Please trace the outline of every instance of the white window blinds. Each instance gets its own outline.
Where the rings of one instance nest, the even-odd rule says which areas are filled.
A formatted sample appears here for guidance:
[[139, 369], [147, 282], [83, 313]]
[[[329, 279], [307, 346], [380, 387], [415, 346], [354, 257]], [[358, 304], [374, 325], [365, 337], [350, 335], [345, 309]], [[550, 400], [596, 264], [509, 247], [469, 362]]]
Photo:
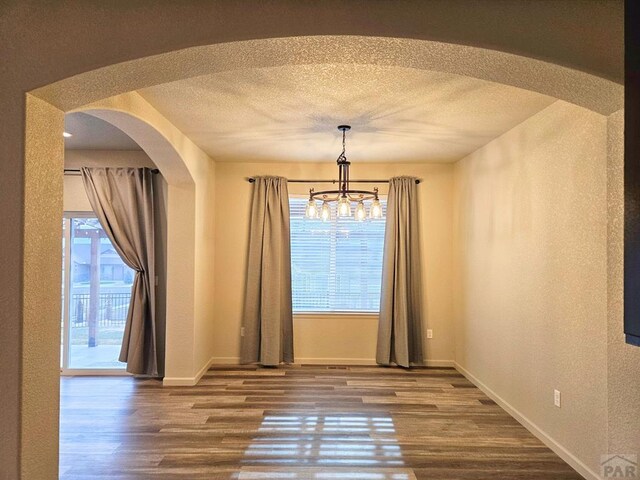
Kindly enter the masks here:
[[[333, 218], [328, 222], [304, 217], [307, 198], [290, 198], [293, 313], [312, 312], [379, 312], [385, 219], [368, 219], [363, 222], [356, 222], [353, 217], [343, 218]], [[381, 199], [384, 214], [386, 215], [386, 201]], [[368, 212], [370, 206], [365, 202]]]

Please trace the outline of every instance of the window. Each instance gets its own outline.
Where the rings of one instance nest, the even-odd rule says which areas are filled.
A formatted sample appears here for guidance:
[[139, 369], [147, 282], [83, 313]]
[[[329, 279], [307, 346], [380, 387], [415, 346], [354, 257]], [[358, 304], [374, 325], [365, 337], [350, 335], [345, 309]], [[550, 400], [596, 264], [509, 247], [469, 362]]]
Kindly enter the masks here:
[[76, 370], [92, 370], [96, 373], [107, 370], [122, 371], [124, 364], [118, 361], [130, 300], [131, 290], [135, 272], [124, 263], [114, 248], [99, 222], [91, 213], [71, 213], [65, 215], [63, 222], [63, 282], [62, 297], [63, 301], [61, 367], [64, 373], [70, 373]]
[[[357, 222], [352, 217], [344, 218], [333, 218], [329, 223], [305, 218], [305, 208], [308, 198], [290, 198], [293, 312], [379, 312], [385, 219], [368, 219], [363, 222]], [[384, 214], [386, 214], [386, 201], [381, 199]]]

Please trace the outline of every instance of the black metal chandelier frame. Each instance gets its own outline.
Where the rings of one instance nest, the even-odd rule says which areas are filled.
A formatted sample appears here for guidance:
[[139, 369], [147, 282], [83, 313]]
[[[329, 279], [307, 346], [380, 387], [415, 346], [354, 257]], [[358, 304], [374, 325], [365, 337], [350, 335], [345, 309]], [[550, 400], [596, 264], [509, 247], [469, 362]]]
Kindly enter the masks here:
[[336, 128], [342, 132], [342, 151], [337, 159], [337, 163], [339, 171], [338, 184], [338, 190], [327, 190], [315, 192], [312, 187], [309, 192], [309, 201], [320, 200], [324, 202], [336, 202], [342, 198], [346, 198], [350, 201], [357, 202], [368, 200], [378, 200], [378, 187], [374, 188], [372, 191], [364, 190], [358, 190], [350, 189], [350, 184], [349, 169], [351, 163], [347, 160], [346, 153], [346, 132], [350, 130], [352, 126], [346, 125], [340, 125]]

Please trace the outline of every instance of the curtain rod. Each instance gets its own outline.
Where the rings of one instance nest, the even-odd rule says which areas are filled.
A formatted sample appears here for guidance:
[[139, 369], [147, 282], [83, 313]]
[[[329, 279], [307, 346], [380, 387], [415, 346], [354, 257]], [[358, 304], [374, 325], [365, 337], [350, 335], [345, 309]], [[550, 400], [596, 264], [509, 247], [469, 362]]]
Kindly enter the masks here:
[[[71, 169], [65, 168], [64, 170], [64, 174], [67, 175], [79, 175], [81, 174], [81, 170], [79, 169]], [[160, 173], [159, 169], [152, 169], [151, 172], [155, 174], [156, 174]]]
[[[287, 179], [287, 183], [331, 183], [335, 184], [338, 183], [338, 180], [328, 180], [324, 179], [318, 180], [296, 179]], [[389, 183], [389, 180], [349, 180], [349, 183]], [[256, 179], [252, 177], [248, 177], [246, 180], [250, 183], [254, 183]], [[421, 183], [421, 179], [416, 179], [415, 181], [416, 185]]]

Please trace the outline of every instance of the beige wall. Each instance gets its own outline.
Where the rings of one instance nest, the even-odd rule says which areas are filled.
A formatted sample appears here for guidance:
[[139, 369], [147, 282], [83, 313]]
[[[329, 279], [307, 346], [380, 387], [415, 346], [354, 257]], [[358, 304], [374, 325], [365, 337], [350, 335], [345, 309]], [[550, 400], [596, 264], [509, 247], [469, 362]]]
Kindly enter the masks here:
[[[21, 369], [17, 362], [3, 363], [0, 397], [0, 479], [45, 479], [57, 477], [58, 443], [52, 442], [50, 435], [58, 429], [59, 392], [60, 318], [61, 313], [60, 290], [61, 255], [62, 181], [60, 173], [63, 168], [63, 139], [59, 133], [63, 127], [64, 113], [49, 104], [29, 95], [26, 99], [28, 127], [26, 131], [27, 144], [24, 160], [25, 176], [23, 206], [24, 234], [22, 238], [23, 268], [16, 271], [21, 277], [21, 292], [18, 299], [22, 307], [21, 315], [16, 317], [20, 324], [15, 328], [3, 323], [0, 338], [0, 356], [16, 352], [22, 359]], [[5, 455], [5, 444], [15, 437], [19, 442], [20, 459], [30, 459], [19, 464], [14, 457]], [[7, 298], [11, 293], [0, 286], [0, 311], [8, 307]], [[15, 267], [14, 263], [1, 261], [2, 270]], [[48, 314], [57, 319], [56, 323], [43, 321]], [[16, 379], [22, 384], [21, 390], [14, 389]], [[20, 405], [20, 413], [12, 412], [13, 405]], [[1, 230], [12, 227], [10, 223], [3, 223]]]
[[[214, 349], [217, 362], [237, 361], [239, 354], [242, 301], [245, 283], [246, 259], [248, 240], [251, 186], [245, 178], [255, 175], [280, 175], [290, 178], [335, 178], [338, 169], [333, 161], [320, 164], [306, 163], [216, 163], [216, 227], [215, 294], [216, 316], [214, 335]], [[356, 161], [352, 167], [351, 178], [388, 178], [395, 175], [414, 175], [424, 180], [418, 187], [420, 206], [420, 230], [423, 256], [425, 328], [434, 329], [434, 339], [424, 340], [428, 361], [451, 361], [453, 357], [452, 300], [451, 268], [452, 262], [452, 196], [453, 166], [449, 164], [367, 164]], [[294, 317], [294, 343], [296, 361], [317, 362], [374, 362], [377, 326], [376, 316], [367, 315], [307, 315]], [[307, 195], [310, 185], [289, 184], [290, 194]], [[386, 195], [387, 187], [383, 184], [379, 189]]]
[[[599, 471], [600, 455], [607, 452], [607, 142], [606, 117], [558, 100], [549, 107], [456, 164], [455, 280], [456, 362], [468, 373], [556, 443], [593, 471]], [[553, 389], [562, 392], [562, 409], [553, 405]]]
[[217, 332], [215, 330], [215, 308], [214, 297], [217, 286], [214, 281], [215, 277], [215, 261], [216, 251], [215, 224], [217, 215], [216, 200], [216, 171], [214, 162], [208, 158], [202, 159], [195, 164], [192, 172], [196, 185], [195, 197], [196, 203], [196, 236], [195, 249], [196, 269], [195, 286], [194, 349], [194, 364], [196, 368], [195, 375], [203, 372], [208, 367], [215, 350], [213, 341]]
[[608, 247], [609, 279], [608, 290], [609, 306], [608, 329], [608, 413], [609, 429], [608, 433], [609, 453], [629, 453], [640, 454], [640, 349], [626, 344], [624, 340], [623, 327], [623, 222], [624, 203], [623, 194], [624, 140], [624, 112], [622, 110], [608, 117], [608, 142], [609, 158], [608, 167], [609, 243]]

